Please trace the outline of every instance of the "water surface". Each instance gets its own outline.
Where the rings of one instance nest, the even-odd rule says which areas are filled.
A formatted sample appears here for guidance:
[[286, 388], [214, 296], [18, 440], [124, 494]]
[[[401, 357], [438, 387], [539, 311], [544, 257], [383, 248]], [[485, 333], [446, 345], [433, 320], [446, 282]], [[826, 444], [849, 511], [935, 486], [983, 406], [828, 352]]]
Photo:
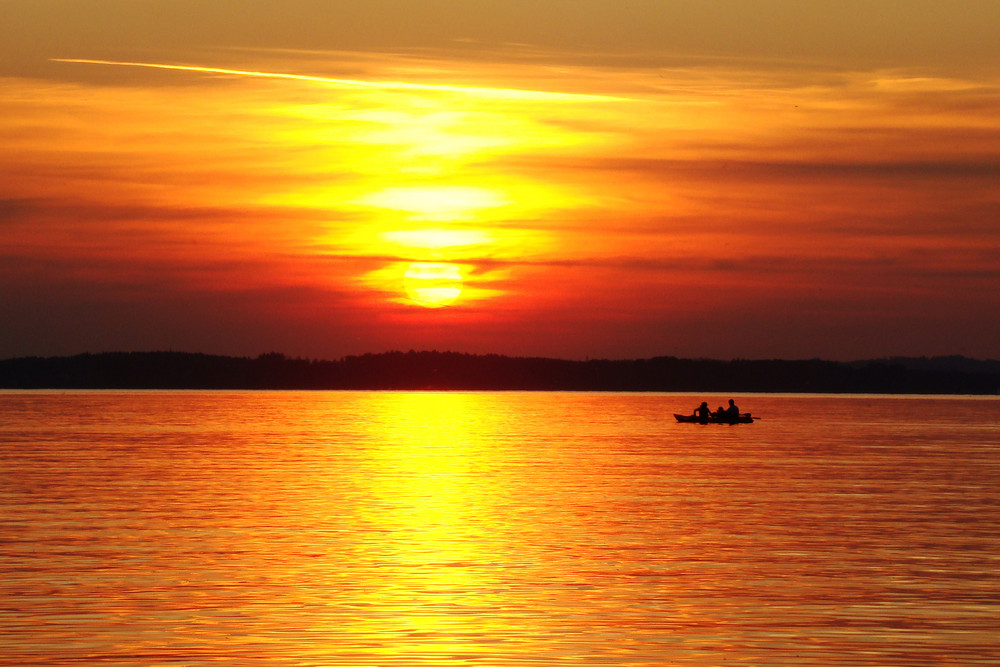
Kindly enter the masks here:
[[648, 394], [359, 392], [0, 392], [0, 663], [30, 665], [99, 664], [134, 665], [881, 665], [998, 664], [1000, 658], [1000, 401], [995, 398], [742, 396], [738, 403], [764, 418], [751, 426], [676, 424], [670, 414], [729, 398]]

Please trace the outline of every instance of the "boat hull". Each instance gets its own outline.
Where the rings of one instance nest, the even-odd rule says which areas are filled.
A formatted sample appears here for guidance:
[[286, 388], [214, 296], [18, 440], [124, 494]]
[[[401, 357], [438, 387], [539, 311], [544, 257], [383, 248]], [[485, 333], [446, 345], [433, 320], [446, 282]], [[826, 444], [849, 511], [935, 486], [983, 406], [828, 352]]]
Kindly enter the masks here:
[[703, 420], [694, 415], [683, 415], [674, 413], [674, 416], [678, 422], [683, 423], [721, 424], [736, 424], [753, 423], [754, 419], [750, 414], [742, 414], [738, 417], [734, 418], [710, 418]]

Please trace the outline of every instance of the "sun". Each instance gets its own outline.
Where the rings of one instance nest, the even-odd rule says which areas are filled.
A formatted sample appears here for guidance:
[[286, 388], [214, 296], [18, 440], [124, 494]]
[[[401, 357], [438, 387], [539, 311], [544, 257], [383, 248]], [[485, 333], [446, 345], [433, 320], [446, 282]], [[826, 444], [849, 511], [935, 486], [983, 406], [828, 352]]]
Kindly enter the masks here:
[[456, 264], [432, 262], [414, 262], [409, 265], [404, 274], [404, 288], [410, 300], [417, 305], [428, 308], [439, 308], [451, 305], [459, 298], [463, 288], [463, 280], [460, 267]]

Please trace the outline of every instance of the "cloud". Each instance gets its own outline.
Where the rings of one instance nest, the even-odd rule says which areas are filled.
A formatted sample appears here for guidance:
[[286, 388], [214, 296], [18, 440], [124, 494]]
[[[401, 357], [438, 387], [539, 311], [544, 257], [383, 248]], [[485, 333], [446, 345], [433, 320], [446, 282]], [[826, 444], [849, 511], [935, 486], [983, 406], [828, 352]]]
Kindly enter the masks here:
[[490, 98], [509, 99], [538, 102], [581, 101], [612, 101], [619, 99], [610, 96], [492, 87], [470, 86], [404, 81], [360, 80], [288, 73], [233, 69], [198, 65], [178, 65], [158, 63], [56, 58], [52, 61], [61, 63], [145, 68], [240, 77], [274, 79], [351, 89], [360, 89], [384, 91], [406, 91], [448, 93]]
[[[221, 66], [58, 64], [85, 78], [92, 68], [139, 73], [123, 86], [13, 81], [11, 101], [0, 113], [1, 156], [2, 297], [25, 318], [35, 311], [67, 312], [64, 328], [83, 322], [95, 341], [102, 326], [144, 348], [165, 329], [177, 340], [195, 340], [183, 329], [197, 330], [218, 351], [231, 336], [234, 350], [300, 334], [316, 354], [331, 348], [323, 339], [377, 341], [408, 348], [407, 335], [501, 342], [489, 327], [501, 323], [510, 338], [504, 347], [566, 344], [576, 333], [589, 341], [645, 335], [653, 347], [673, 321], [706, 327], [812, 317], [791, 330], [802, 333], [870, 317], [885, 325], [881, 307], [913, 325], [932, 304], [940, 337], [950, 315], [1000, 294], [996, 265], [1000, 132], [996, 129], [997, 87], [953, 80], [798, 69], [736, 71], [730, 64], [682, 70], [531, 66], [475, 61], [409, 52], [406, 57], [354, 54], [320, 65], [315, 53], [228, 55]], [[397, 284], [408, 262], [432, 260], [461, 264], [470, 285], [490, 289], [491, 296], [438, 315], [407, 311]], [[418, 249], [405, 244], [445, 229], [482, 240], [473, 247], [426, 242]], [[518, 91], [576, 90], [596, 98], [526, 99]], [[21, 321], [20, 343], [29, 346], [39, 326]], [[471, 191], [483, 192], [483, 206], [460, 205]], [[296, 353], [302, 348], [267, 343], [260, 347]], [[386, 280], [373, 286], [360, 278], [375, 272]], [[377, 81], [413, 82], [417, 86], [387, 87]], [[535, 340], [551, 321], [550, 340]]]
[[[569, 171], [582, 170], [642, 173], [655, 178], [682, 176], [726, 177], [730, 179], [769, 179], [777, 177], [785, 179], [828, 179], [832, 177], [853, 179], [894, 178], [952, 178], [959, 179], [1000, 177], [1000, 157], [988, 155], [969, 159], [937, 160], [895, 160], [815, 161], [720, 159], [687, 159], [644, 157], [605, 157], [593, 159], [566, 160], [561, 162], [543, 161], [546, 167]], [[539, 165], [542, 160], [536, 159], [522, 163]], [[1000, 146], [1000, 130], [995, 138]]]

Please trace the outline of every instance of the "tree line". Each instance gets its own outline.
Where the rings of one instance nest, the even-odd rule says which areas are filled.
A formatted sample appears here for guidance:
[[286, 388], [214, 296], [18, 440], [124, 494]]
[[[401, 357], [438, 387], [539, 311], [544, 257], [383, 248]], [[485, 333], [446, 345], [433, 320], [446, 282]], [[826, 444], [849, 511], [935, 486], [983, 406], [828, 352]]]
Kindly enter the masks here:
[[273, 352], [254, 357], [237, 357], [177, 352], [116, 352], [58, 357], [23, 357], [0, 361], [0, 388], [15, 389], [321, 389], [625, 391], [716, 392], [997, 394], [1000, 390], [1000, 362], [971, 360], [963, 357], [899, 358], [844, 363], [820, 360], [719, 360], [664, 357], [629, 360], [572, 360], [430, 351], [396, 351], [323, 360], [292, 358]]

